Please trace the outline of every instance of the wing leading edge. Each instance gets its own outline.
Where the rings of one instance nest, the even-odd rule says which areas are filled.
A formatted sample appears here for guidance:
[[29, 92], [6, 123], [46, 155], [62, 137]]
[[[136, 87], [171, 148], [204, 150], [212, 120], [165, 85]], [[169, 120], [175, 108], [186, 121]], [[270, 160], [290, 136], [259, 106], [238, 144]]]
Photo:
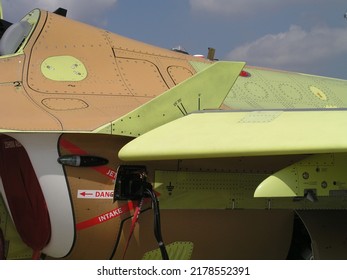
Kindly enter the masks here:
[[171, 122], [146, 133], [130, 142], [121, 149], [119, 153], [120, 158], [127, 161], [138, 160], [161, 160], [184, 159], [213, 158], [245, 156], [252, 156], [298, 154], [309, 154], [347, 152], [347, 109], [326, 109], [324, 110], [275, 110], [253, 111], [227, 111], [195, 113]]

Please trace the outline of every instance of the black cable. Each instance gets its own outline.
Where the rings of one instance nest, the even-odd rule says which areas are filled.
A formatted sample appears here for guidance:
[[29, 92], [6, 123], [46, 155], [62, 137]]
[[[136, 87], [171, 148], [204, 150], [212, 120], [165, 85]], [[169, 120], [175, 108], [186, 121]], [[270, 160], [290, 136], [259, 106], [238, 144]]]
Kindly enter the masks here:
[[157, 240], [162, 257], [163, 260], [169, 260], [165, 245], [162, 238], [161, 232], [160, 213], [159, 206], [159, 202], [155, 193], [151, 188], [146, 188], [145, 191], [151, 198], [153, 204], [154, 218], [154, 232], [156, 240]]

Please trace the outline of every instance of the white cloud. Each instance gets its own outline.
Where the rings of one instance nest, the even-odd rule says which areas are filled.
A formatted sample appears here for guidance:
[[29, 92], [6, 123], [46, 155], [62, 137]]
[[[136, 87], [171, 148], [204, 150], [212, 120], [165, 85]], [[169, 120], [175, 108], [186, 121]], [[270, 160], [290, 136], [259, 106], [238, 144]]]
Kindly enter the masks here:
[[205, 11], [213, 13], [230, 15], [235, 16], [247, 15], [257, 13], [258, 11], [262, 11], [269, 8], [273, 9], [276, 7], [281, 6], [286, 2], [275, 0], [215, 0], [190, 0], [190, 4], [193, 11]]
[[60, 7], [64, 8], [68, 10], [68, 17], [71, 18], [99, 25], [100, 26], [105, 24], [105, 20], [104, 15], [109, 9], [115, 6], [118, 0], [96, 0], [92, 1], [80, 0], [2, 0], [5, 18], [6, 19], [13, 22], [21, 18], [31, 10], [35, 8], [39, 8], [44, 9], [49, 11], [53, 11]]
[[292, 25], [287, 32], [275, 34], [269, 34], [249, 43], [245, 44], [234, 49], [229, 53], [227, 58], [231, 60], [237, 60], [246, 61], [248, 64], [253, 65], [278, 68], [292, 70], [304, 71], [309, 69], [313, 66], [326, 61], [333, 59], [341, 55], [347, 56], [347, 28], [339, 28], [317, 27], [307, 31], [299, 26]]
[[205, 12], [213, 14], [231, 16], [240, 18], [246, 16], [259, 16], [260, 14], [264, 14], [267, 16], [271, 16], [272, 13], [279, 11], [281, 8], [286, 14], [286, 8], [297, 7], [298, 12], [300, 12], [300, 7], [311, 7], [312, 10], [316, 10], [318, 7], [323, 8], [329, 6], [336, 6], [338, 10], [340, 6], [341, 7], [345, 7], [345, 0], [328, 0], [330, 1], [322, 0], [274, 0], [189, 0], [190, 4], [192, 10], [196, 12]]

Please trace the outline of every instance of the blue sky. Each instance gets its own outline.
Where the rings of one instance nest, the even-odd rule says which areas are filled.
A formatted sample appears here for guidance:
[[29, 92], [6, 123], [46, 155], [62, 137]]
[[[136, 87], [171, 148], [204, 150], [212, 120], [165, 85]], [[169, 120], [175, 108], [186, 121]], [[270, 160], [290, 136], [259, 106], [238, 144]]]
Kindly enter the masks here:
[[68, 17], [82, 21], [108, 30], [129, 37], [165, 48], [171, 48], [181, 44], [190, 54], [207, 54], [208, 47], [214, 47], [216, 51], [216, 57], [222, 60], [230, 60], [245, 61], [250, 65], [275, 68], [312, 74], [347, 79], [347, 22], [344, 18], [347, 8], [347, 0], [164, 0], [3, 0], [5, 18], [13, 22], [18, 20], [30, 10], [37, 7], [52, 11], [59, 7], [64, 7], [68, 9]]

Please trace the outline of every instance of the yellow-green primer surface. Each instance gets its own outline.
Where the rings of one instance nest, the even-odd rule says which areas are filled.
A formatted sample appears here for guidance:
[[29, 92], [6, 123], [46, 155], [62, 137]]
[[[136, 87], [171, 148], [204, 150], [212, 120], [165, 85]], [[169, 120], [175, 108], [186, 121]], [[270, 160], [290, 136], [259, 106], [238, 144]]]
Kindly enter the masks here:
[[81, 81], [87, 77], [87, 70], [84, 65], [80, 60], [75, 57], [71, 56], [53, 56], [55, 57], [50, 57], [44, 60], [41, 65], [41, 70], [43, 75], [47, 78], [51, 80], [58, 81]]
[[2, 1], [0, 0], [0, 19], [3, 19], [3, 14]]
[[[183, 82], [172, 88], [163, 94], [143, 105], [112, 123], [112, 134], [137, 137], [154, 128], [171, 121], [184, 116], [191, 112], [209, 109], [218, 109], [221, 105], [238, 76], [244, 66], [244, 62], [217, 62], [198, 73], [191, 78]], [[108, 126], [105, 126], [95, 131], [97, 132], [107, 131]]]
[[[192, 253], [194, 245], [192, 242], [174, 242], [167, 245], [166, 244], [166, 248], [168, 253], [169, 259], [178, 260], [190, 260], [191, 258]], [[145, 253], [142, 259], [145, 260], [161, 260], [162, 258], [161, 254], [160, 249], [158, 249]]]
[[157, 128], [135, 139], [121, 149], [119, 153], [120, 158], [124, 160], [157, 160], [228, 157], [297, 154], [347, 152], [347, 110], [323, 110], [321, 111], [275, 111], [209, 112], [192, 114]]
[[320, 197], [325, 196], [346, 196], [347, 192], [347, 174], [345, 170], [347, 163], [347, 153], [338, 153], [336, 154], [319, 154], [310, 156], [305, 159], [283, 169], [265, 179], [257, 188], [254, 195], [256, 197], [294, 197], [296, 196], [303, 197], [307, 191], [311, 191], [316, 195]]

